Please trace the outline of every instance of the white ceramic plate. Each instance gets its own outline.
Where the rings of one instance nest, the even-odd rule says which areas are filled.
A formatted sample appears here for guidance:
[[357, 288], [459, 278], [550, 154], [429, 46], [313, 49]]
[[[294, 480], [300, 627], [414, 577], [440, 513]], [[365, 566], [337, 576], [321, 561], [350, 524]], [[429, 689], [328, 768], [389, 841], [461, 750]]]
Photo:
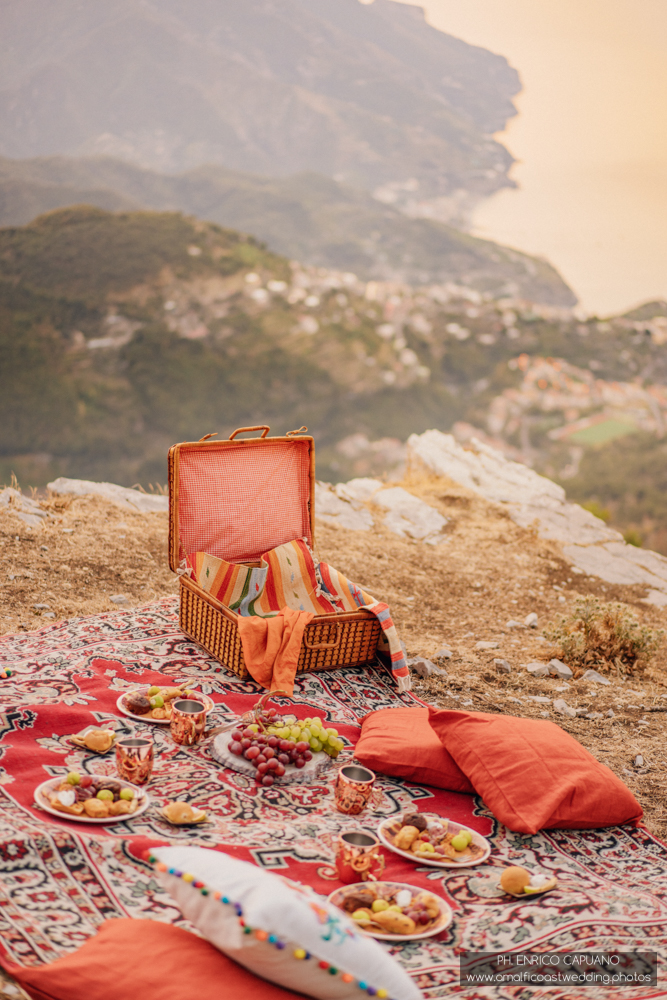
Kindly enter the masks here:
[[411, 852], [402, 850], [396, 847], [389, 838], [388, 829], [397, 820], [397, 816], [389, 817], [380, 824], [377, 833], [381, 843], [395, 853], [417, 864], [440, 868], [463, 868], [475, 866], [484, 863], [491, 854], [491, 845], [489, 841], [471, 828], [435, 814], [423, 813], [424, 818], [430, 823], [442, 823], [446, 821], [448, 825], [448, 831], [457, 832], [467, 829], [472, 835], [472, 842], [482, 849], [483, 853], [474, 861], [466, 860], [456, 861], [451, 859], [435, 860], [421, 856], [417, 857]]
[[440, 907], [440, 915], [435, 924], [425, 930], [409, 935], [400, 935], [358, 928], [360, 932], [382, 941], [411, 941], [436, 936], [446, 929], [452, 922], [453, 914], [449, 904], [441, 897], [434, 893], [430, 889], [424, 890], [408, 884], [385, 881], [380, 881], [371, 883], [363, 882], [347, 885], [332, 892], [327, 900], [342, 910], [342, 904], [346, 896], [351, 893], [367, 890], [371, 887], [386, 887], [392, 892], [408, 889], [414, 896], [422, 892], [427, 892], [436, 899]]
[[90, 817], [86, 815], [79, 816], [59, 811], [52, 806], [46, 793], [55, 789], [63, 782], [63, 777], [46, 780], [36, 788], [34, 793], [35, 801], [39, 808], [62, 820], [72, 821], [98, 825], [132, 820], [146, 811], [150, 803], [149, 795], [144, 789], [122, 779], [113, 777], [113, 780], [118, 782], [121, 787], [132, 788], [139, 803], [137, 810], [133, 813], [101, 818]]
[[[170, 725], [170, 719], [156, 719], [152, 718], [147, 715], [141, 715], [133, 713], [124, 707], [125, 697], [132, 693], [138, 693], [146, 695], [149, 688], [155, 685], [143, 685], [143, 686], [131, 689], [121, 694], [117, 700], [116, 704], [121, 713], [128, 717], [138, 721], [156, 725]], [[211, 698], [197, 691], [193, 688], [187, 688], [195, 693], [192, 700], [197, 700], [203, 702], [207, 713], [211, 711], [215, 706]], [[174, 683], [173, 687], [178, 686]], [[161, 685], [165, 687], [168, 685]]]
[[[82, 749], [88, 752], [97, 754], [101, 756], [108, 754], [114, 748], [117, 737], [117, 733], [106, 726], [97, 725], [91, 725], [86, 727], [78, 733], [73, 734], [67, 738], [70, 743], [78, 749]], [[83, 740], [86, 734], [92, 730], [99, 730], [102, 729], [107, 729], [113, 733], [114, 737], [110, 746], [106, 751], [98, 751], [88, 748], [82, 743], [77, 742], [77, 738]]]

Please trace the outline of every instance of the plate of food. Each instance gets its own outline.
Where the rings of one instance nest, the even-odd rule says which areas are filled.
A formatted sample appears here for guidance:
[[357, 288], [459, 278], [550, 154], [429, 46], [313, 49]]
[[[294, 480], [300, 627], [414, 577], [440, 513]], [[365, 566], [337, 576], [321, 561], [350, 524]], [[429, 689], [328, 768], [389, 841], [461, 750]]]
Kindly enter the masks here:
[[171, 801], [159, 810], [160, 815], [172, 825], [181, 826], [194, 825], [204, 822], [207, 818], [206, 812], [185, 802]]
[[481, 864], [489, 858], [491, 847], [489, 841], [473, 830], [457, 822], [443, 818], [435, 814], [420, 813], [412, 809], [397, 817], [391, 817], [383, 821], [378, 828], [378, 837], [384, 845], [403, 857], [436, 867], [455, 868]]
[[39, 808], [57, 817], [95, 824], [119, 822], [136, 817], [147, 810], [150, 800], [145, 790], [124, 780], [100, 775], [89, 775], [73, 771], [64, 777], [48, 779], [35, 788], [35, 801]]
[[293, 715], [278, 716], [275, 710], [269, 710], [270, 714], [266, 719], [216, 735], [211, 753], [218, 762], [253, 778], [257, 784], [267, 787], [276, 784], [317, 782], [338, 756], [345, 744], [334, 727], [328, 727], [318, 716], [301, 720]]
[[511, 866], [503, 870], [498, 886], [505, 892], [517, 898], [525, 898], [529, 896], [541, 895], [551, 890], [557, 886], [558, 880], [556, 876], [550, 876], [541, 872], [532, 872], [520, 866]]
[[97, 727], [92, 725], [85, 728], [78, 733], [67, 737], [70, 743], [82, 749], [86, 749], [98, 754], [103, 755], [107, 754], [114, 746], [117, 736], [116, 732], [113, 729]]
[[329, 895], [328, 900], [348, 915], [362, 932], [377, 939], [385, 941], [412, 941], [434, 936], [445, 930], [453, 920], [452, 910], [445, 900], [431, 892], [407, 884], [386, 881], [356, 883], [337, 889]]
[[169, 725], [171, 718], [172, 702], [178, 699], [185, 698], [201, 701], [205, 706], [205, 712], [211, 711], [215, 706], [211, 698], [195, 690], [186, 683], [176, 686], [145, 685], [122, 693], [117, 700], [117, 707], [125, 715], [136, 720], [161, 725]]

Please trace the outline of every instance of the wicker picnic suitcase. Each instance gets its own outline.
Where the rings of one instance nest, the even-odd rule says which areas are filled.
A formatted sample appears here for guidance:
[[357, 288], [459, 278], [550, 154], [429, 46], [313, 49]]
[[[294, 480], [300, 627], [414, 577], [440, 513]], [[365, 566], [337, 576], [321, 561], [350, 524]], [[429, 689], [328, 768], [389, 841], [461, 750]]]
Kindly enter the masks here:
[[[185, 554], [205, 552], [229, 562], [259, 565], [259, 556], [281, 544], [303, 536], [314, 546], [314, 509], [315, 453], [313, 438], [293, 432], [284, 437], [268, 437], [269, 426], [238, 428], [227, 441], [213, 441], [209, 435], [197, 442], [176, 444], [169, 450], [169, 566], [175, 573], [185, 568]], [[374, 661], [381, 627], [373, 613], [363, 610], [318, 616], [305, 627], [297, 669], [298, 673], [361, 665]], [[243, 679], [248, 676], [237, 626], [238, 614], [202, 590], [187, 574], [180, 575], [180, 625], [183, 631], [222, 664]], [[237, 439], [239, 433], [261, 431], [261, 437]]]

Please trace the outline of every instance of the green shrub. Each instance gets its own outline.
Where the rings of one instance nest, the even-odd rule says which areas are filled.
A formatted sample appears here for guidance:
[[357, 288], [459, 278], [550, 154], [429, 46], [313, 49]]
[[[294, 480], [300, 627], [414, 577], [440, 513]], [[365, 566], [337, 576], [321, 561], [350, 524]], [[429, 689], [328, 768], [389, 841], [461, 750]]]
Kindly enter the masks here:
[[660, 645], [664, 635], [664, 630], [654, 630], [640, 624], [636, 617], [623, 604], [606, 604], [593, 597], [579, 599], [570, 615], [562, 616], [543, 632], [557, 649], [557, 656], [571, 668], [577, 678], [589, 667], [608, 674], [614, 669], [618, 674], [632, 675], [643, 671], [651, 657]]
[[609, 509], [601, 505], [598, 501], [593, 499], [580, 504], [583, 508], [591, 513], [596, 517], [607, 523], [611, 520], [611, 513]]
[[642, 547], [643, 541], [641, 534], [635, 528], [629, 528], [623, 533], [623, 537], [626, 543], [638, 547]]

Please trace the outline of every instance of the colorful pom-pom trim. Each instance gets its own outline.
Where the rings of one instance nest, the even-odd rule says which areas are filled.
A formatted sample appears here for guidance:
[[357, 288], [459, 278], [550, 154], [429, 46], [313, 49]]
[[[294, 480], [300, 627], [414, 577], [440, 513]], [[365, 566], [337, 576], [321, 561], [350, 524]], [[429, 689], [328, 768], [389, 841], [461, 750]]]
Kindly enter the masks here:
[[9, 668], [5, 668], [0, 671], [0, 678], [4, 679], [8, 679], [12, 676], [12, 672]]
[[[270, 944], [278, 950], [285, 950], [286, 942], [282, 941], [274, 934], [270, 934], [262, 929], [253, 929], [246, 924], [243, 918], [243, 910], [240, 904], [231, 900], [218, 891], [212, 892], [203, 882], [195, 880], [194, 875], [171, 868], [149, 853], [148, 860], [158, 872], [166, 873], [191, 884], [193, 888], [223, 904], [232, 906], [245, 935], [253, 935], [256, 940]], [[339, 969], [325, 960], [318, 960], [318, 965], [321, 970], [332, 976], [340, 975], [342, 981], [348, 984], [353, 983], [355, 978], [352, 974], [345, 972], [341, 973]], [[373, 987], [362, 980], [358, 980], [357, 985], [361, 991], [372, 997], [376, 997], [380, 1000], [389, 1000], [389, 995], [386, 989]], [[305, 949], [297, 947], [292, 952], [294, 958], [301, 961], [310, 960], [313, 956]]]

